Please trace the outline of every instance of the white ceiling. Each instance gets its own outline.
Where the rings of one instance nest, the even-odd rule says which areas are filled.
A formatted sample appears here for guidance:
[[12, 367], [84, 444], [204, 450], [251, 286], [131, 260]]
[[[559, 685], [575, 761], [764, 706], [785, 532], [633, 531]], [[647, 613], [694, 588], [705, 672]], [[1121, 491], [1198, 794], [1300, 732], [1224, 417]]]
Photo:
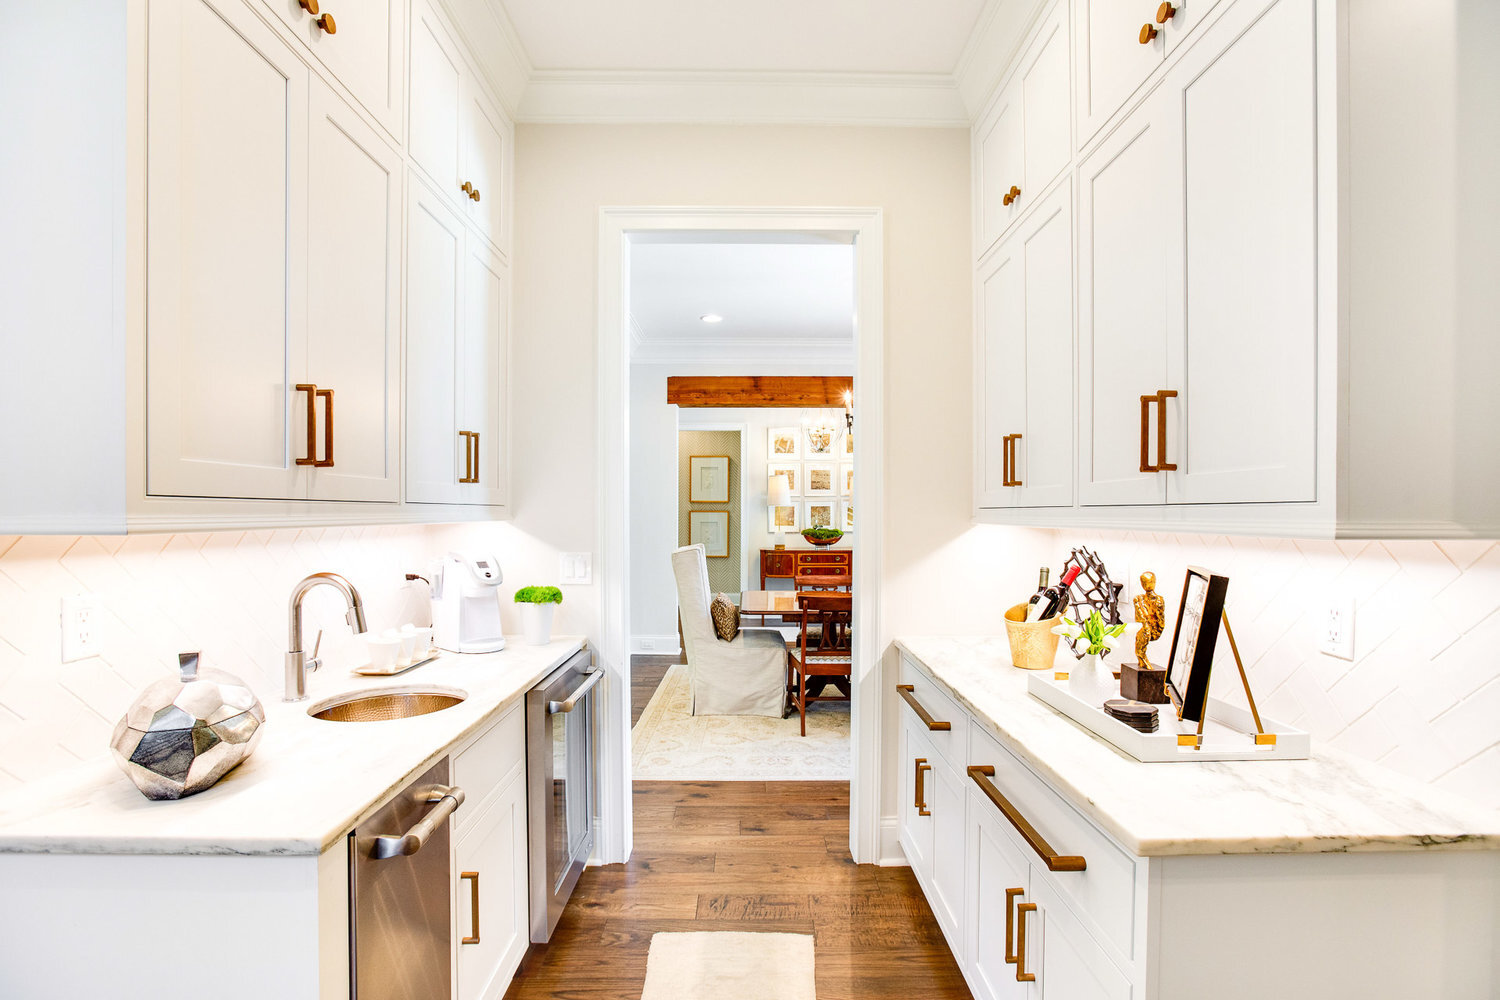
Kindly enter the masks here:
[[500, 0], [534, 69], [539, 70], [612, 70], [890, 73], [953, 74], [986, 0], [689, 0]]
[[[673, 362], [852, 363], [854, 359], [854, 247], [846, 242], [814, 241], [779, 243], [727, 241], [706, 243], [658, 242], [632, 243], [629, 262], [629, 297], [632, 326], [631, 360], [638, 362]], [[707, 325], [700, 318], [708, 313], [723, 316], [721, 323]]]

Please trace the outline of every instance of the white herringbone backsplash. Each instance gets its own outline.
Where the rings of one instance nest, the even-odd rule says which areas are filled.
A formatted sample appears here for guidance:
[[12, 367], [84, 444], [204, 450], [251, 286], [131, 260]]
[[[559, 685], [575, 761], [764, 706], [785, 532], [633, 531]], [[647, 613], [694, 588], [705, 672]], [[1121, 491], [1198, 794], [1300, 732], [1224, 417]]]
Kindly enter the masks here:
[[[1110, 533], [1080, 540], [1099, 554], [1116, 582], [1128, 582], [1122, 603], [1139, 592], [1139, 573], [1154, 570], [1169, 613], [1165, 636], [1150, 647], [1155, 661], [1166, 661], [1186, 566], [1200, 566], [1229, 577], [1226, 607], [1261, 713], [1309, 731], [1315, 739], [1492, 806], [1500, 808], [1500, 545], [1493, 541], [1319, 541]], [[1318, 637], [1328, 602], [1342, 597], [1355, 600], [1354, 662], [1319, 653]], [[1210, 688], [1215, 696], [1243, 704], [1242, 689], [1227, 642], [1220, 639]], [[1068, 532], [1055, 532], [1056, 571], [1079, 538]]]
[[[293, 584], [309, 573], [329, 570], [346, 575], [362, 594], [372, 631], [395, 624], [398, 592], [407, 572], [427, 574], [438, 557], [451, 549], [476, 548], [499, 556], [506, 578], [502, 598], [527, 580], [512, 572], [514, 553], [533, 543], [506, 523], [468, 525], [362, 527], [176, 535], [86, 536], [0, 536], [0, 790], [44, 776], [106, 749], [113, 727], [142, 687], [175, 671], [178, 651], [202, 650], [205, 665], [227, 670], [249, 681], [264, 701], [281, 698], [283, 657], [287, 648], [287, 603]], [[360, 646], [343, 620], [343, 599], [330, 588], [315, 588], [304, 602], [307, 643], [325, 628], [322, 654], [330, 669], [345, 669], [360, 662]], [[98, 600], [101, 655], [63, 665], [60, 656], [60, 601], [64, 596], [90, 594]], [[569, 624], [566, 607], [557, 620], [559, 632]]]

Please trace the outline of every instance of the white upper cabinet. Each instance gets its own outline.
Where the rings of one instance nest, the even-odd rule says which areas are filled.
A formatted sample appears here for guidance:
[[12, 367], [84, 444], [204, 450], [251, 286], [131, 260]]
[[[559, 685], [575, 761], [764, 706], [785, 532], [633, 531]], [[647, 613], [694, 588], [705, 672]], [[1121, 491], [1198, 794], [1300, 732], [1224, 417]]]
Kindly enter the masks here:
[[469, 235], [466, 253], [464, 284], [464, 318], [459, 389], [461, 429], [468, 431], [472, 459], [461, 494], [464, 503], [501, 506], [508, 502], [509, 462], [507, 404], [509, 296], [509, 275], [503, 262], [484, 242]]
[[[308, 334], [304, 384], [314, 384], [317, 462], [311, 469], [310, 494], [314, 499], [396, 501], [401, 498], [398, 456], [400, 399], [400, 274], [402, 167], [400, 156], [322, 82], [314, 82], [310, 117], [308, 223]], [[307, 390], [302, 390], [298, 402], [305, 405]]]
[[494, 243], [503, 249], [508, 247], [509, 171], [512, 128], [491, 106], [472, 81], [466, 92], [463, 121], [464, 147], [463, 169], [464, 181], [468, 183], [468, 198], [467, 210], [470, 220]]
[[292, 380], [306, 361], [306, 211], [308, 172], [308, 71], [285, 42], [238, 0], [185, 0], [149, 5], [147, 224], [146, 278], [147, 494], [280, 499], [306, 496], [308, 469], [295, 463], [306, 429], [293, 403]]
[[405, 0], [309, 0], [305, 5], [297, 0], [263, 0], [328, 69], [393, 137], [400, 137], [404, 104]]
[[981, 257], [1032, 207], [1071, 160], [1068, 26], [1065, 3], [1058, 3], [1045, 18], [1028, 43], [1024, 55], [975, 130], [974, 147], [977, 209], [976, 256]]

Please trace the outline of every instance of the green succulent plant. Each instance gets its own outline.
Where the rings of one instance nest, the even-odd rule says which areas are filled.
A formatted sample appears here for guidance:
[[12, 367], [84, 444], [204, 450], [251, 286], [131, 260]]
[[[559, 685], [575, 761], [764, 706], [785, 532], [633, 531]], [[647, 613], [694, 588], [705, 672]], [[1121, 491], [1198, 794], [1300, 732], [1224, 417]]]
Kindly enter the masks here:
[[563, 600], [563, 594], [559, 588], [548, 586], [528, 586], [518, 589], [514, 596], [515, 603], [543, 604], [560, 604]]
[[821, 540], [826, 539], [837, 539], [842, 538], [843, 534], [842, 530], [836, 528], [820, 527], [811, 527], [804, 529], [801, 533], [804, 538]]

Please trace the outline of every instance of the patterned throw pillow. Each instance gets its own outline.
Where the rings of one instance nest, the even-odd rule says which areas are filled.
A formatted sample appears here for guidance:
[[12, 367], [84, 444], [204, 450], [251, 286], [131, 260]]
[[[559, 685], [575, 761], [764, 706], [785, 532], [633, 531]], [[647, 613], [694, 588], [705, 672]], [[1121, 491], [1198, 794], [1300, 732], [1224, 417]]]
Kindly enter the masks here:
[[736, 605], [728, 599], [727, 595], [720, 593], [713, 599], [710, 610], [717, 637], [722, 641], [732, 641], [736, 636], [739, 630], [740, 613]]

